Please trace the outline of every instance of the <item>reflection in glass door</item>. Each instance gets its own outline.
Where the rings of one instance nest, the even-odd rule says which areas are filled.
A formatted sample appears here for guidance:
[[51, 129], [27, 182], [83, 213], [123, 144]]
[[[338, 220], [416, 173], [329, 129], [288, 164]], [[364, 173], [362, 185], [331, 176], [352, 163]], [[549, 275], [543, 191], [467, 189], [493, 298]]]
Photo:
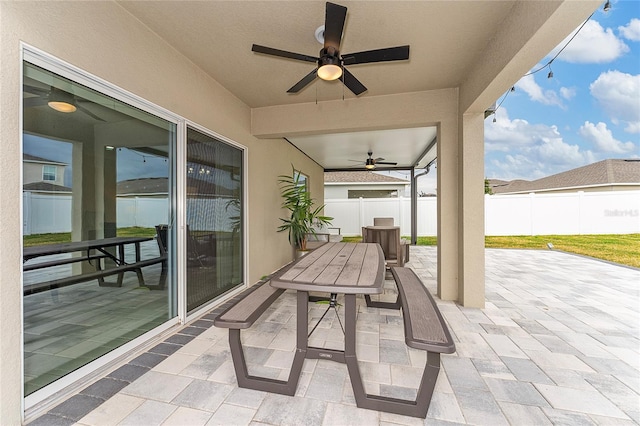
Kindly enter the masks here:
[[242, 239], [242, 181], [243, 177], [242, 160], [243, 150], [188, 127], [187, 132], [186, 229], [187, 311], [191, 311], [219, 296], [243, 282]]
[[177, 126], [173, 123], [33, 64], [25, 61], [23, 80], [23, 206], [24, 218], [23, 287], [24, 393], [29, 395], [153, 329], [178, 315], [172, 280], [166, 277], [170, 261], [156, 237], [156, 225], [168, 223], [174, 194], [172, 179]]

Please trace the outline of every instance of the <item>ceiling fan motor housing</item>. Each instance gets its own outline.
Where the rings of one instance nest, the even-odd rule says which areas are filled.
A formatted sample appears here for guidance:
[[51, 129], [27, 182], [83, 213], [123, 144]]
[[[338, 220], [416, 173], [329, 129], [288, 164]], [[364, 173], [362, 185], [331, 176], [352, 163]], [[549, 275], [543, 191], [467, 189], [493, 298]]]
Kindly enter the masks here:
[[339, 51], [334, 48], [330, 46], [320, 50], [318, 62], [318, 67], [322, 67], [324, 65], [333, 65], [342, 66], [341, 60], [339, 56]]

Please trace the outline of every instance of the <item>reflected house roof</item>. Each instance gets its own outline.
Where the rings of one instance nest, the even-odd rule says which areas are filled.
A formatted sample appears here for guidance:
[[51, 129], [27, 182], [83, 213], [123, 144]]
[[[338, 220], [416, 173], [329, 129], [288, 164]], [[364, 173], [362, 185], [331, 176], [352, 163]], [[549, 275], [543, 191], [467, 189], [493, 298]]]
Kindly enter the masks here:
[[63, 162], [53, 160], [28, 154], [24, 153], [23, 154], [23, 161], [26, 162], [46, 163], [47, 164], [66, 166], [67, 164]]
[[23, 190], [31, 192], [44, 192], [67, 193], [72, 193], [72, 188], [60, 185], [53, 184], [48, 182], [34, 182], [23, 185]]
[[[117, 187], [117, 195], [122, 196], [149, 195], [167, 196], [168, 192], [168, 178], [164, 177], [157, 177], [153, 178], [147, 178], [131, 179], [118, 182]], [[218, 197], [234, 197], [233, 191], [220, 185], [201, 179], [187, 177], [187, 196]]]
[[618, 185], [640, 186], [640, 159], [609, 159], [532, 181], [520, 180], [506, 181], [494, 179], [488, 179], [494, 194], [509, 194], [539, 192], [570, 189], [575, 190]]

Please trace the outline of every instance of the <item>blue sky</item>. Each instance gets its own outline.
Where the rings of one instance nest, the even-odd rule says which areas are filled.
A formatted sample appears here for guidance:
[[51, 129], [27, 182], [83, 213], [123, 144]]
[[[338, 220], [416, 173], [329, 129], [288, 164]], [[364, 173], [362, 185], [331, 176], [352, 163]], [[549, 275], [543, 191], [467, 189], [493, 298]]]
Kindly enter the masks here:
[[[530, 71], [541, 70], [520, 79], [515, 85], [515, 90], [497, 100], [500, 105], [495, 115], [496, 123], [491, 116], [485, 120], [485, 174], [488, 178], [533, 180], [605, 159], [618, 158], [640, 158], [640, 3], [636, 0], [613, 0], [610, 12], [604, 12], [602, 5], [549, 67], [544, 67], [576, 32], [571, 34]], [[548, 78], [550, 68], [554, 77]]]

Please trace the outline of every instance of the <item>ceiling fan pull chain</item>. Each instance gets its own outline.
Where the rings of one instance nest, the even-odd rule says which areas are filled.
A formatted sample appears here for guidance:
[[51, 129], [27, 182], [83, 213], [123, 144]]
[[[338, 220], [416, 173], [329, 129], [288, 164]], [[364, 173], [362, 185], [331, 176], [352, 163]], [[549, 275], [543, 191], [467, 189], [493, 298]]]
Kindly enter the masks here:
[[342, 89], [342, 99], [344, 102], [345, 98], [345, 92], [344, 75], [344, 65], [341, 67], [343, 68], [343, 72], [342, 77], [343, 75], [342, 82], [343, 82]]

